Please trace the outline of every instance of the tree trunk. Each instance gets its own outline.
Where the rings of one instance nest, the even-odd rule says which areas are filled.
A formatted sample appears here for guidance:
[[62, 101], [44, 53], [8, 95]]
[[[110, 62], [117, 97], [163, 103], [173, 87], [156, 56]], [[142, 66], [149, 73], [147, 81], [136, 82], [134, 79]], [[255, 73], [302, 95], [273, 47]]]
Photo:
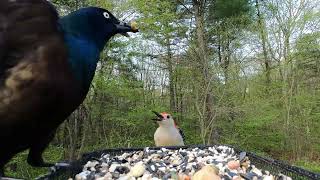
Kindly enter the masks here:
[[263, 15], [261, 14], [260, 9], [259, 0], [256, 0], [255, 3], [256, 3], [256, 7], [258, 19], [258, 27], [260, 35], [262, 47], [263, 49], [263, 53], [265, 68], [266, 81], [267, 91], [269, 91], [271, 80], [271, 63], [269, 57], [268, 59], [267, 40], [267, 34], [265, 30], [266, 28]]
[[170, 108], [171, 112], [175, 112], [177, 111], [176, 98], [175, 86], [174, 73], [172, 58], [172, 55], [170, 45], [170, 39], [168, 36], [166, 39], [166, 44], [167, 50], [166, 48], [167, 54], [167, 58], [166, 56], [167, 62], [167, 63], [169, 74], [169, 84], [170, 102]]
[[[208, 134], [206, 125], [208, 125], [210, 121], [212, 121], [214, 117], [213, 112], [213, 102], [212, 89], [210, 85], [209, 64], [208, 51], [205, 35], [204, 13], [205, 9], [205, 0], [193, 0], [193, 5], [195, 12], [196, 31], [197, 45], [197, 56], [199, 60], [199, 70], [201, 75], [199, 87], [197, 87], [200, 94], [200, 96], [197, 103], [200, 104], [198, 112], [202, 113], [199, 117], [200, 124], [202, 124], [200, 129], [203, 143], [205, 144], [207, 142]], [[214, 144], [216, 140], [213, 140]]]

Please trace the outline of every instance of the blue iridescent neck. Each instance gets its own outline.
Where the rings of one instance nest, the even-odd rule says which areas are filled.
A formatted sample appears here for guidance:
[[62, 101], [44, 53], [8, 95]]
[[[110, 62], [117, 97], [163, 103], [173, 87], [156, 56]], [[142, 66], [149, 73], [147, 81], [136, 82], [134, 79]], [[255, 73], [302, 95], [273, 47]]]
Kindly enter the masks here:
[[82, 86], [84, 90], [88, 91], [96, 70], [97, 63], [99, 59], [100, 54], [100, 50], [99, 49], [94, 43], [87, 40], [72, 36], [73, 35], [66, 34], [64, 39], [67, 46], [69, 56], [68, 60], [72, 71], [75, 77], [81, 85]]
[[91, 83], [94, 76], [98, 60], [99, 60], [100, 54], [108, 40], [111, 38], [112, 34], [98, 29], [98, 30], [93, 29], [89, 24], [94, 22], [89, 21], [86, 10], [81, 11], [72, 13], [71, 14], [60, 19], [60, 24], [61, 30], [63, 34], [65, 43], [67, 47], [69, 56], [68, 60], [73, 73], [75, 77], [82, 86], [84, 90], [88, 91]]

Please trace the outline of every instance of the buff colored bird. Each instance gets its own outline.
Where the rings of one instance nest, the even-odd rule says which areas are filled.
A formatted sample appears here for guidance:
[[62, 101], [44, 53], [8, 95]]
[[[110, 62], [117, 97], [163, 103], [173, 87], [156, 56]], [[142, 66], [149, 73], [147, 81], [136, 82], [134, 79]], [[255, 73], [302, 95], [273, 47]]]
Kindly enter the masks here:
[[158, 146], [184, 146], [184, 136], [183, 132], [177, 125], [173, 118], [170, 114], [164, 112], [160, 114], [160, 113], [153, 111], [156, 115], [158, 117], [152, 120], [156, 120], [159, 125], [159, 126], [155, 132], [154, 137], [155, 145]]

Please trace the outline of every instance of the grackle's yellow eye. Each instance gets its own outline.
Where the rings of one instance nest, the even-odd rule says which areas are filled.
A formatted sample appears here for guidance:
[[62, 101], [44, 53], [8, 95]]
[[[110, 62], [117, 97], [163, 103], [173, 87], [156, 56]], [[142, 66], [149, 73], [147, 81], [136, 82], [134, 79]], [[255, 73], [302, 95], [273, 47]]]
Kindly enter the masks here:
[[109, 12], [104, 12], [103, 15], [105, 18], [109, 19], [110, 17], [111, 16], [107, 13]]

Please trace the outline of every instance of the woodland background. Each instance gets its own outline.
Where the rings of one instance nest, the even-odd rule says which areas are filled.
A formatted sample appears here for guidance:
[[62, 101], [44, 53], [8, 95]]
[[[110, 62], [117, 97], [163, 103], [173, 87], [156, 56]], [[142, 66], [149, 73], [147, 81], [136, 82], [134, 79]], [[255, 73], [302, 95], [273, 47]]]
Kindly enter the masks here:
[[[141, 31], [129, 38], [117, 36], [110, 41], [102, 54], [91, 89], [85, 101], [60, 128], [44, 156], [47, 161], [54, 161], [79, 158], [85, 152], [115, 147], [136, 147], [153, 146], [153, 134], [157, 126], [151, 119], [154, 115], [150, 110], [163, 111], [173, 114], [186, 135], [186, 144], [230, 144], [266, 156], [282, 160], [320, 173], [320, 2], [315, 0], [164, 0], [52, 0], [62, 16], [81, 7], [96, 6], [107, 8], [118, 18], [127, 21], [136, 20]], [[16, 156], [7, 166], [10, 175], [28, 179], [46, 173], [48, 169], [32, 168], [26, 164], [27, 151]]]

